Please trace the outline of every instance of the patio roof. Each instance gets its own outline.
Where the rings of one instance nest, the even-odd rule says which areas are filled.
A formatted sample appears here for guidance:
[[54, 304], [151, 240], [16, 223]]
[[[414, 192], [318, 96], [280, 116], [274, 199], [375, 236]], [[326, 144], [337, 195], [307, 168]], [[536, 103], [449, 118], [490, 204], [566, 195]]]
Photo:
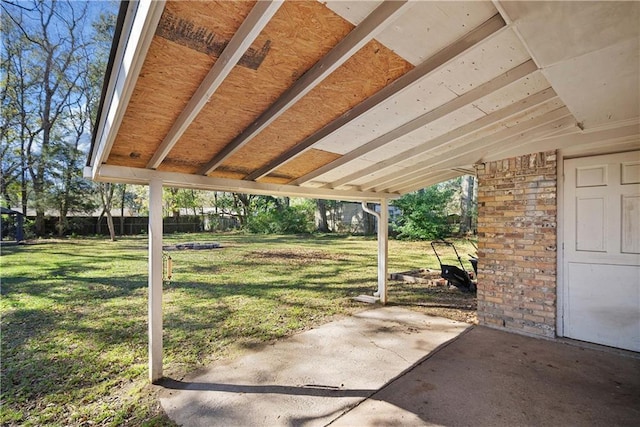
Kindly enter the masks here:
[[123, 4], [87, 171], [93, 180], [138, 183], [160, 178], [164, 185], [274, 195], [291, 195], [348, 200], [375, 200], [391, 198], [472, 171], [474, 164], [543, 150], [562, 149], [569, 154], [603, 149], [624, 150], [638, 146], [640, 86], [639, 6], [637, 2], [579, 2], [277, 1], [141, 2]]
[[623, 2], [339, 1], [143, 1], [122, 3], [91, 150], [85, 174], [96, 181], [149, 184], [149, 380], [156, 381], [162, 377], [162, 186], [262, 194], [379, 202], [378, 225], [378, 290], [373, 295], [383, 304], [387, 301], [388, 199], [473, 171], [473, 164], [534, 152], [559, 149], [566, 155], [635, 149], [640, 141], [640, 56], [639, 35], [640, 2]]

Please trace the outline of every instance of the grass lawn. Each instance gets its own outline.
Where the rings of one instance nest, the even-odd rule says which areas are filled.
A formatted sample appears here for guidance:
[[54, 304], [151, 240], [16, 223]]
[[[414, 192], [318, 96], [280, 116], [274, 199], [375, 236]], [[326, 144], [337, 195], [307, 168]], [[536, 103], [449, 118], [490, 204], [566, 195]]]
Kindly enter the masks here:
[[[147, 239], [142, 236], [121, 239], [116, 242], [98, 239], [42, 240], [30, 245], [1, 247], [1, 395], [0, 424], [12, 425], [172, 425], [159, 409], [154, 390], [147, 383]], [[336, 236], [271, 236], [232, 234], [213, 234], [165, 235], [165, 244], [199, 241], [219, 241], [222, 249], [170, 252], [174, 262], [173, 280], [164, 290], [164, 353], [165, 375], [175, 378], [220, 358], [234, 357], [261, 343], [278, 339], [326, 322], [336, 315], [345, 315], [370, 307], [350, 300], [360, 293], [370, 294], [377, 288], [377, 241], [368, 238]], [[428, 243], [390, 241], [390, 272], [439, 267]], [[424, 291], [424, 285], [407, 285], [391, 282], [390, 301], [429, 311], [430, 295]], [[462, 255], [474, 250], [469, 244], [458, 249]]]

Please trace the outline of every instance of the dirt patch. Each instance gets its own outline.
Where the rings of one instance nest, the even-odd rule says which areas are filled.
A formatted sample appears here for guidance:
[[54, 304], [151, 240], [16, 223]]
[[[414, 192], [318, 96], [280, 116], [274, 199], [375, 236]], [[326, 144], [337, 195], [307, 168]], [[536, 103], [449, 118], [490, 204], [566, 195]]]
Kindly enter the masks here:
[[310, 264], [325, 260], [336, 261], [344, 261], [347, 259], [342, 256], [322, 251], [306, 249], [279, 249], [275, 250], [260, 250], [252, 251], [246, 254], [245, 258], [256, 260], [267, 260], [272, 263], [280, 264], [291, 263], [289, 264], [299, 265]]
[[[438, 278], [439, 272], [434, 279], [434, 272], [429, 270], [416, 270], [414, 280], [390, 280], [389, 297], [393, 304], [406, 306], [426, 314], [443, 317], [472, 324], [477, 324], [477, 299], [475, 293], [463, 292], [456, 288], [446, 286], [446, 281]], [[405, 272], [401, 274], [405, 276], [411, 272]]]

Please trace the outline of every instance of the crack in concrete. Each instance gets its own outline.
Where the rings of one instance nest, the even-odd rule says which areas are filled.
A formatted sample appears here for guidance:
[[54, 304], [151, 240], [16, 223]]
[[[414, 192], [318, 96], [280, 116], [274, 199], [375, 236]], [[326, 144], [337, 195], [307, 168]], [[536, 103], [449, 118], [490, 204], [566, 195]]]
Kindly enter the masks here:
[[397, 352], [391, 349], [381, 346], [378, 344], [372, 339], [367, 336], [363, 333], [360, 333], [360, 335], [368, 339], [370, 343], [374, 345], [377, 348], [393, 353], [404, 361], [408, 363], [409, 361], [400, 354]]

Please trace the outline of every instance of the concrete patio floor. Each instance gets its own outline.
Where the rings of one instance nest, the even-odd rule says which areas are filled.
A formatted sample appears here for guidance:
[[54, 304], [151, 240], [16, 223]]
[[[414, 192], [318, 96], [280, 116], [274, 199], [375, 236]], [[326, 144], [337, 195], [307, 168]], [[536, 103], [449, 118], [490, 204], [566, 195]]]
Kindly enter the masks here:
[[640, 360], [637, 353], [604, 350], [527, 337], [424, 315], [402, 308], [393, 306], [370, 310], [319, 327], [264, 347], [237, 359], [213, 365], [207, 370], [181, 380], [165, 379], [161, 385], [160, 401], [168, 416], [180, 425], [189, 426], [239, 425], [248, 426], [334, 425], [339, 426], [448, 425], [636, 425], [640, 419]]

